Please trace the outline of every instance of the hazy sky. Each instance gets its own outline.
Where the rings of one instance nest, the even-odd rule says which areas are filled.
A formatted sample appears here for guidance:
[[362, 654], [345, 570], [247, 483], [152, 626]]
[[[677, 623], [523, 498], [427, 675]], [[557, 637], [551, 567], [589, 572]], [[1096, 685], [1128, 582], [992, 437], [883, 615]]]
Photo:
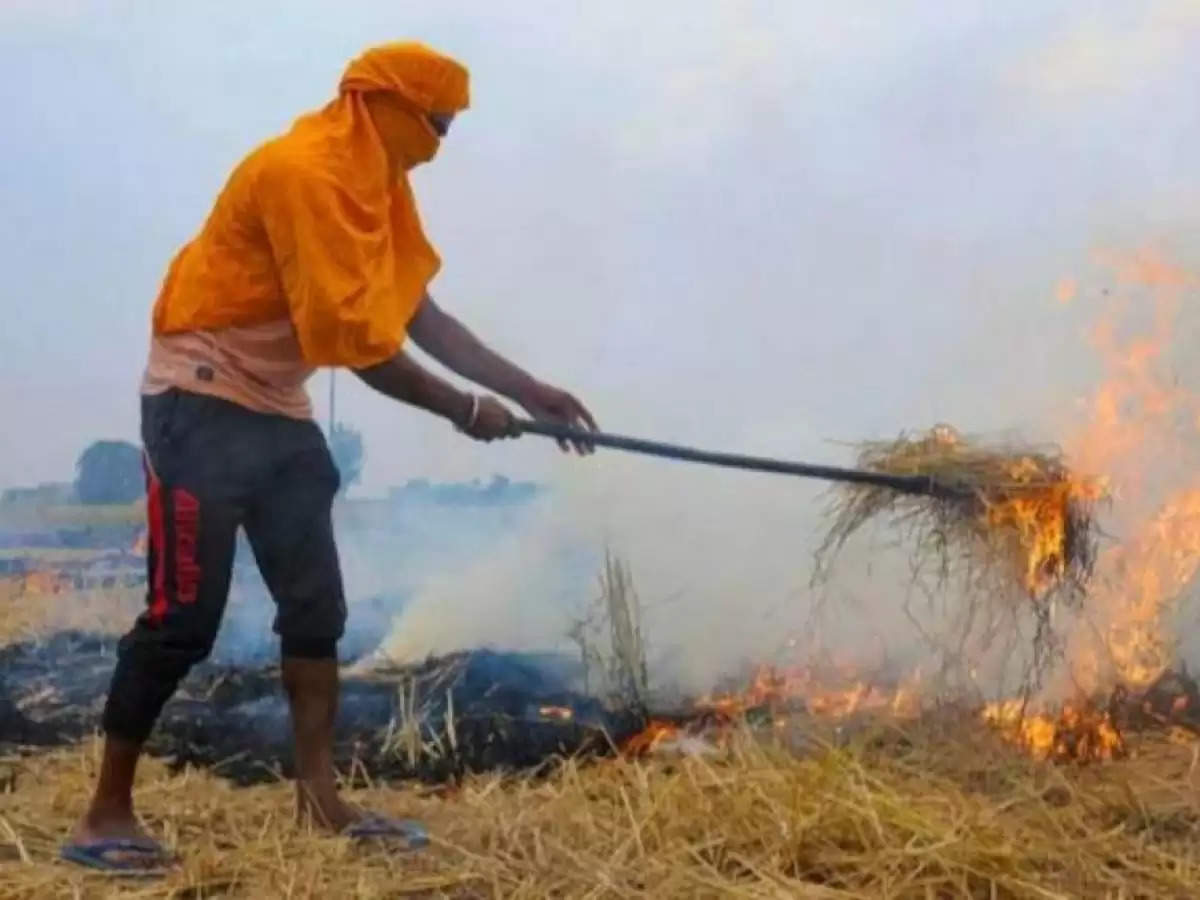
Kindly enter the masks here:
[[[329, 100], [346, 60], [372, 42], [415, 36], [459, 57], [472, 69], [474, 102], [434, 163], [416, 176], [419, 205], [446, 265], [433, 293], [502, 352], [586, 398], [606, 427], [700, 443], [843, 461], [823, 440], [879, 436], [948, 419], [970, 429], [1043, 429], [1046, 410], [1068, 398], [1077, 376], [1069, 364], [1084, 314], [1054, 305], [1054, 283], [1086, 268], [1093, 247], [1169, 243], [1190, 251], [1200, 217], [1195, 158], [1200, 144], [1200, 0], [955, 2], [504, 2], [72, 0], [0, 0], [0, 97], [6, 116], [0, 143], [0, 299], [0, 403], [7, 420], [0, 446], [0, 485], [65, 478], [88, 440], [136, 435], [136, 388], [146, 350], [149, 310], [170, 255], [197, 229], [233, 163], [300, 114]], [[570, 471], [539, 442], [501, 448], [474, 446], [434, 419], [389, 403], [343, 377], [340, 411], [367, 435], [367, 489], [414, 476], [463, 477], [499, 470], [540, 477]], [[311, 384], [323, 410], [325, 374]]]

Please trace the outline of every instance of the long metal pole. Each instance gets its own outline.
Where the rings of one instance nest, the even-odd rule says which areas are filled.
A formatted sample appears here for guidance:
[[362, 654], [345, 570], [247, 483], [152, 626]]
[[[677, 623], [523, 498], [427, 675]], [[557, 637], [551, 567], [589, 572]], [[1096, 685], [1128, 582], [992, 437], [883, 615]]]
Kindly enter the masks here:
[[948, 499], [970, 499], [975, 496], [969, 489], [940, 482], [928, 476], [907, 476], [704, 450], [626, 436], [587, 431], [554, 423], [518, 419], [515, 424], [520, 432], [585, 444], [607, 447], [673, 459], [747, 470], [799, 476], [837, 482], [874, 485], [909, 494], [940, 497]]

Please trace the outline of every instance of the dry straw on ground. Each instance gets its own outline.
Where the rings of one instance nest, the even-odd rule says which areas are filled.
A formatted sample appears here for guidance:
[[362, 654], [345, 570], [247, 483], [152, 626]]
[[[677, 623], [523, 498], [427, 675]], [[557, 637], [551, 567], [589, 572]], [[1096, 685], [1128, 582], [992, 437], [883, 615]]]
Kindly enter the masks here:
[[718, 757], [569, 764], [545, 781], [475, 777], [453, 792], [379, 786], [352, 793], [355, 802], [390, 813], [422, 816], [432, 828], [435, 844], [423, 853], [404, 855], [307, 832], [292, 824], [290, 787], [283, 784], [237, 790], [202, 772], [169, 778], [160, 764], [149, 763], [139, 780], [138, 801], [151, 831], [182, 853], [182, 868], [164, 880], [137, 882], [84, 872], [53, 860], [96, 770], [97, 745], [0, 762], [0, 900], [31, 900], [57, 896], [172, 898], [490, 897], [1003, 898], [1131, 897], [1182, 898], [1200, 895], [1200, 800], [1195, 748], [1163, 741], [1142, 747], [1136, 760], [1093, 767], [1053, 767], [1034, 763], [975, 727], [944, 735], [861, 734], [853, 746], [819, 748], [803, 755], [742, 736]]

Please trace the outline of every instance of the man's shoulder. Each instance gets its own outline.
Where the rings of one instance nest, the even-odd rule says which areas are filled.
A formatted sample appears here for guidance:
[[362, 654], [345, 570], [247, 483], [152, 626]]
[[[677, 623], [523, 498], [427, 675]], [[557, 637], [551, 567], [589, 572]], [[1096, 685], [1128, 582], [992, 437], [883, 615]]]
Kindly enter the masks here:
[[319, 150], [301, 136], [289, 133], [267, 141], [245, 158], [242, 168], [257, 189], [272, 192], [304, 192], [327, 184], [330, 180], [321, 162]]
[[245, 157], [239, 168], [256, 181], [290, 181], [304, 177], [301, 155], [288, 139], [286, 134], [264, 142]]

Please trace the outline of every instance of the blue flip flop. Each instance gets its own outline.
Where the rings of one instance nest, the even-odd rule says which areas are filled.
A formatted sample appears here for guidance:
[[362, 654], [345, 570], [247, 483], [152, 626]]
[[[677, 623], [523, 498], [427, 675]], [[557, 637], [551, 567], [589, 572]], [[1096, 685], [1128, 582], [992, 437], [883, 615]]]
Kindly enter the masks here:
[[163, 874], [174, 861], [158, 843], [148, 839], [105, 839], [83, 844], [67, 844], [60, 849], [60, 856], [63, 860], [98, 870], [128, 874], [154, 876]]
[[342, 830], [342, 835], [356, 840], [371, 839], [379, 839], [389, 842], [398, 842], [406, 849], [414, 850], [426, 847], [430, 841], [428, 832], [422, 823], [409, 819], [391, 819], [375, 814], [371, 814]]

